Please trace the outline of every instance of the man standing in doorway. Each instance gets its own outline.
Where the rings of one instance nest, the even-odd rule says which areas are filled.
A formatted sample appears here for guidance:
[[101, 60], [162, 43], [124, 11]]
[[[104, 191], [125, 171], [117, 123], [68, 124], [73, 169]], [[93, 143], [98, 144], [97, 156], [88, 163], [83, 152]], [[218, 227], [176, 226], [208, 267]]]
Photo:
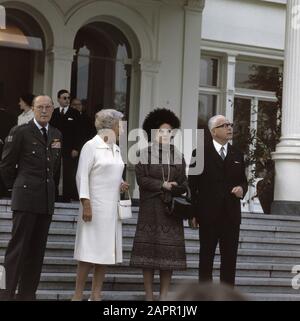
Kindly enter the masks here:
[[204, 169], [202, 174], [194, 176], [190, 175], [189, 179], [192, 195], [192, 200], [195, 210], [194, 226], [199, 225], [200, 241], [199, 281], [211, 281], [216, 247], [219, 242], [221, 260], [220, 277], [221, 281], [231, 285], [235, 284], [236, 263], [241, 219], [241, 210], [240, 201], [246, 194], [248, 187], [245, 171], [244, 158], [242, 153], [232, 146], [229, 142], [232, 138], [233, 132], [233, 125], [222, 115], [212, 117], [209, 121], [208, 126], [213, 140], [205, 145], [204, 153]]
[[66, 90], [60, 90], [57, 95], [59, 107], [54, 110], [50, 124], [60, 130], [63, 136], [62, 157], [63, 160], [62, 165], [62, 173], [58, 173], [55, 179], [57, 201], [59, 193], [58, 189], [60, 177], [62, 174], [63, 196], [62, 201], [66, 202], [70, 202], [71, 199], [78, 200], [78, 195], [75, 180], [78, 159], [80, 147], [80, 115], [78, 111], [70, 107], [70, 93]]
[[34, 119], [27, 124], [14, 127], [10, 132], [5, 144], [0, 165], [0, 174], [7, 188], [12, 188], [12, 202], [13, 220], [12, 237], [9, 243], [5, 256], [4, 266], [6, 271], [6, 290], [1, 292], [1, 299], [13, 301], [16, 288], [19, 283], [17, 300], [34, 300], [40, 277], [49, 228], [54, 210], [55, 190], [54, 175], [60, 166], [61, 144], [62, 137], [60, 132], [49, 124], [54, 108], [52, 100], [49, 96], [39, 96], [34, 99], [33, 105]]
[[91, 119], [88, 115], [86, 111], [86, 106], [83, 106], [82, 102], [81, 100], [77, 98], [73, 98], [71, 102], [71, 107], [78, 111], [80, 114], [80, 150], [81, 150], [83, 146], [87, 141], [91, 139], [97, 134], [95, 126], [95, 121]]

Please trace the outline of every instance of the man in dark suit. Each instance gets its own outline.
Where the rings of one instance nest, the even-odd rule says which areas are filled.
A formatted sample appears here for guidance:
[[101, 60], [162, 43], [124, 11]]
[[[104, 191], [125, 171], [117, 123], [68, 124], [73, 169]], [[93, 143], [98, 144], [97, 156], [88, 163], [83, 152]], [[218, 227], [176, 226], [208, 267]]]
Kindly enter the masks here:
[[[66, 90], [60, 90], [57, 95], [58, 99], [59, 107], [54, 110], [50, 124], [60, 130], [63, 136], [62, 156], [63, 164], [62, 169], [63, 201], [68, 202], [72, 199], [78, 199], [78, 195], [76, 187], [75, 179], [77, 167], [77, 159], [79, 155], [80, 145], [80, 115], [78, 111], [70, 107], [70, 93]], [[59, 181], [61, 173], [58, 173], [55, 178], [56, 188], [56, 193], [58, 198], [58, 191]]]
[[94, 137], [97, 133], [95, 126], [95, 122], [89, 117], [85, 109], [86, 109], [83, 105], [81, 100], [77, 98], [73, 98], [71, 102], [71, 107], [78, 111], [80, 114], [80, 151], [86, 142]]
[[240, 201], [245, 195], [248, 189], [248, 185], [245, 173], [245, 168], [243, 154], [233, 147], [229, 142], [232, 138], [233, 131], [231, 123], [222, 115], [211, 117], [208, 124], [213, 140], [212, 142], [205, 144], [204, 153], [204, 169], [201, 175], [188, 176], [192, 194], [192, 202], [195, 209], [195, 218], [193, 221], [194, 226], [199, 224], [200, 246], [199, 281], [208, 281], [212, 280], [213, 265], [216, 247], [219, 242], [221, 261], [220, 280], [234, 286], [235, 280], [236, 262], [239, 238], [241, 215]]
[[54, 109], [52, 99], [47, 96], [39, 96], [34, 99], [33, 105], [34, 119], [27, 124], [14, 127], [10, 132], [5, 144], [0, 165], [0, 173], [7, 188], [12, 188], [12, 202], [13, 220], [12, 237], [8, 245], [6, 252], [4, 265], [6, 272], [6, 289], [2, 295], [2, 299], [13, 300], [18, 283], [18, 300], [34, 300], [40, 277], [49, 228], [54, 210], [55, 191], [54, 176], [60, 165], [60, 154], [62, 137], [60, 132], [48, 124]]
[[[11, 128], [15, 126], [16, 124], [16, 119], [5, 110], [4, 108], [0, 107], [0, 161], [1, 159], [2, 151], [4, 146], [5, 140], [8, 135]], [[5, 187], [0, 176], [0, 197], [8, 195]]]

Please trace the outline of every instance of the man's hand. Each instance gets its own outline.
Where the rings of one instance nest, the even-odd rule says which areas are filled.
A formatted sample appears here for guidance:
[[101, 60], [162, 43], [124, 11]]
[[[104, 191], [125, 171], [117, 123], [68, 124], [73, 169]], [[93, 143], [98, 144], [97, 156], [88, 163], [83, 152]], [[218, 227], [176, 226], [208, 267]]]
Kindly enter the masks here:
[[82, 201], [83, 209], [83, 213], [82, 217], [84, 222], [91, 222], [92, 220], [92, 211], [91, 207], [90, 200], [86, 199], [82, 199], [84, 200], [80, 200]]
[[72, 150], [71, 153], [71, 157], [73, 158], [77, 158], [79, 156], [79, 152], [76, 150]]
[[243, 188], [241, 186], [237, 186], [233, 188], [231, 192], [233, 194], [238, 198], [242, 198], [243, 196]]

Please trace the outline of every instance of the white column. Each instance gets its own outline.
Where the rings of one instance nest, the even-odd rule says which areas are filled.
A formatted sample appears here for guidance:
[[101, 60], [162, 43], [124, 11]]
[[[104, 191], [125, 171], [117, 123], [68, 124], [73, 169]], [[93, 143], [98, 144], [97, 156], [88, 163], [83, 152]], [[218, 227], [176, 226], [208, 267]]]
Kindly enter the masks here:
[[273, 154], [273, 158], [275, 162], [275, 185], [274, 202], [272, 206], [272, 213], [277, 214], [294, 214], [300, 215], [300, 123], [300, 110], [299, 106], [300, 98], [300, 26], [295, 26], [295, 20], [296, 16], [300, 10], [300, 0], [288, 0], [287, 5], [285, 50], [283, 94], [282, 123], [282, 135], [281, 140]]
[[234, 55], [227, 55], [226, 59], [225, 88], [226, 88], [224, 93], [225, 109], [225, 115], [228, 120], [233, 121], [234, 115], [234, 106], [235, 84], [235, 76], [236, 60], [236, 56]]
[[187, 0], [184, 9], [184, 38], [183, 47], [184, 51], [183, 56], [183, 65], [182, 88], [181, 111], [181, 128], [197, 129], [198, 113], [199, 87], [200, 76], [201, 38], [202, 16], [205, 0]]
[[57, 92], [62, 89], [70, 90], [71, 82], [72, 64], [75, 51], [73, 48], [53, 47], [47, 52], [47, 76], [46, 83], [45, 87], [56, 103]]
[[152, 110], [157, 107], [158, 101], [158, 75], [160, 67], [160, 61], [142, 59], [140, 60], [141, 74], [141, 82], [140, 101], [139, 124], [141, 127], [146, 115]]
[[[184, 6], [184, 19], [183, 58], [182, 88], [181, 109], [181, 126], [182, 130], [187, 129], [197, 129], [199, 109], [199, 97], [200, 69], [201, 47], [202, 12], [205, 4], [205, 0], [187, 0]], [[189, 164], [192, 151], [196, 146], [197, 142], [194, 140], [190, 146], [184, 146], [183, 152], [187, 163]]]

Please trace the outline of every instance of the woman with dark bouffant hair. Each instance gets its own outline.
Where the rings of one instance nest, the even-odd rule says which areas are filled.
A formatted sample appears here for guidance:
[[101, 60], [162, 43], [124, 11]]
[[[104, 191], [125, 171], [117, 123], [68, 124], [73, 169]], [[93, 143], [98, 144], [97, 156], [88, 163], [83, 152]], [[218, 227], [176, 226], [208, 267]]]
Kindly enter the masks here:
[[155, 269], [160, 271], [160, 300], [166, 299], [171, 281], [173, 270], [186, 270], [186, 255], [185, 250], [183, 220], [170, 215], [169, 206], [173, 196], [178, 196], [186, 193], [187, 179], [185, 172], [186, 167], [183, 155], [174, 147], [172, 141], [174, 137], [174, 131], [180, 127], [180, 121], [172, 111], [165, 109], [157, 109], [149, 113], [144, 122], [143, 127], [148, 136], [149, 146], [140, 152], [140, 161], [136, 166], [136, 176], [139, 187], [140, 195], [140, 210], [138, 220], [136, 233], [133, 246], [130, 265], [139, 268], [143, 270], [146, 300], [151, 301], [154, 299], [153, 294], [153, 282]]

